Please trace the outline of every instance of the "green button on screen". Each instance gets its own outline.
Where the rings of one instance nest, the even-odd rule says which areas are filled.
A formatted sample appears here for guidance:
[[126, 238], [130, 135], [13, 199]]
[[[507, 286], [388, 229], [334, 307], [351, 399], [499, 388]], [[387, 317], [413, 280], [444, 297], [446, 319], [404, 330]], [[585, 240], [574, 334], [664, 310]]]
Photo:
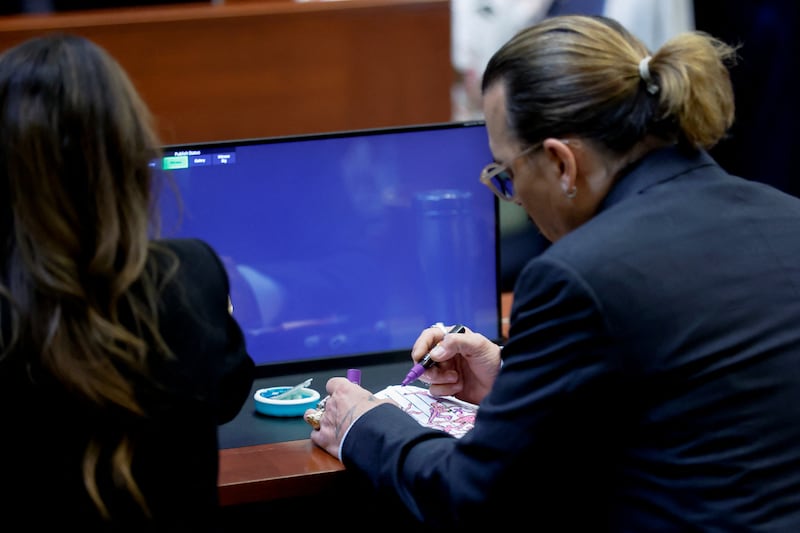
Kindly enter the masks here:
[[188, 168], [188, 156], [170, 156], [163, 158], [162, 169], [165, 170]]

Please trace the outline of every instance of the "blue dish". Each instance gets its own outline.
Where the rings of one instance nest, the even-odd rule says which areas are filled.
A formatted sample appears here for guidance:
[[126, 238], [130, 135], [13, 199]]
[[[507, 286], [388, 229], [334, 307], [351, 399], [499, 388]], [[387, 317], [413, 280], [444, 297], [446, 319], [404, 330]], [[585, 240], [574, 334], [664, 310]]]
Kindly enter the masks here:
[[289, 386], [280, 386], [261, 389], [257, 390], [254, 395], [255, 405], [256, 411], [265, 415], [279, 417], [293, 417], [302, 416], [307, 409], [316, 407], [320, 399], [320, 393], [314, 389], [308, 388], [301, 388], [290, 396], [282, 399], [275, 399], [273, 398], [293, 388]]

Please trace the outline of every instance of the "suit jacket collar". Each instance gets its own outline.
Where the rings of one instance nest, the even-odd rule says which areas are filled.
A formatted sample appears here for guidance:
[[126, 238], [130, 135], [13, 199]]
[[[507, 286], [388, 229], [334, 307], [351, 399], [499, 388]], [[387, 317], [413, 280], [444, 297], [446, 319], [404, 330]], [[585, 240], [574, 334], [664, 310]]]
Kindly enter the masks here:
[[672, 179], [702, 167], [718, 165], [705, 150], [689, 150], [673, 145], [668, 147], [653, 150], [624, 170], [622, 174], [602, 203], [598, 211], [602, 211], [612, 206], [626, 198], [640, 193], [652, 186]]

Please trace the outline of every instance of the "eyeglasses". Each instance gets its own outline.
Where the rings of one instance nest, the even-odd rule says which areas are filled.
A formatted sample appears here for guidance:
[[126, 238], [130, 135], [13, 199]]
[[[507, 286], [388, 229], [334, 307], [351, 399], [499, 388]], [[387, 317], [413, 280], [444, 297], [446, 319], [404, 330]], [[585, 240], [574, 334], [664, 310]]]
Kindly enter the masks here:
[[525, 149], [514, 157], [506, 164], [502, 164], [495, 162], [490, 163], [483, 168], [480, 177], [480, 181], [490, 189], [500, 199], [506, 201], [512, 201], [515, 194], [513, 183], [513, 174], [510, 168], [513, 163], [519, 158], [529, 154], [541, 146], [540, 142]]

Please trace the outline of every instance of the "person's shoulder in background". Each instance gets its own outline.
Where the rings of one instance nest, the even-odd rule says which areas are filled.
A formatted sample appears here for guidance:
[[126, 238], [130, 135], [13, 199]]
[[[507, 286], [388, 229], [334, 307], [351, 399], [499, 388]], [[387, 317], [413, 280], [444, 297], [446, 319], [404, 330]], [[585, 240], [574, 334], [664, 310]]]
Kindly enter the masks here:
[[[160, 323], [159, 327], [166, 342], [179, 358], [191, 363], [192, 373], [203, 372], [209, 374], [218, 387], [218, 422], [223, 423], [234, 418], [248, 397], [255, 377], [255, 364], [247, 349], [242, 329], [230, 313], [229, 282], [225, 268], [217, 252], [207, 242], [197, 239], [160, 239], [153, 242], [155, 250], [166, 249], [177, 259], [177, 268], [174, 276], [162, 294]], [[169, 252], [164, 258], [169, 261]]]

